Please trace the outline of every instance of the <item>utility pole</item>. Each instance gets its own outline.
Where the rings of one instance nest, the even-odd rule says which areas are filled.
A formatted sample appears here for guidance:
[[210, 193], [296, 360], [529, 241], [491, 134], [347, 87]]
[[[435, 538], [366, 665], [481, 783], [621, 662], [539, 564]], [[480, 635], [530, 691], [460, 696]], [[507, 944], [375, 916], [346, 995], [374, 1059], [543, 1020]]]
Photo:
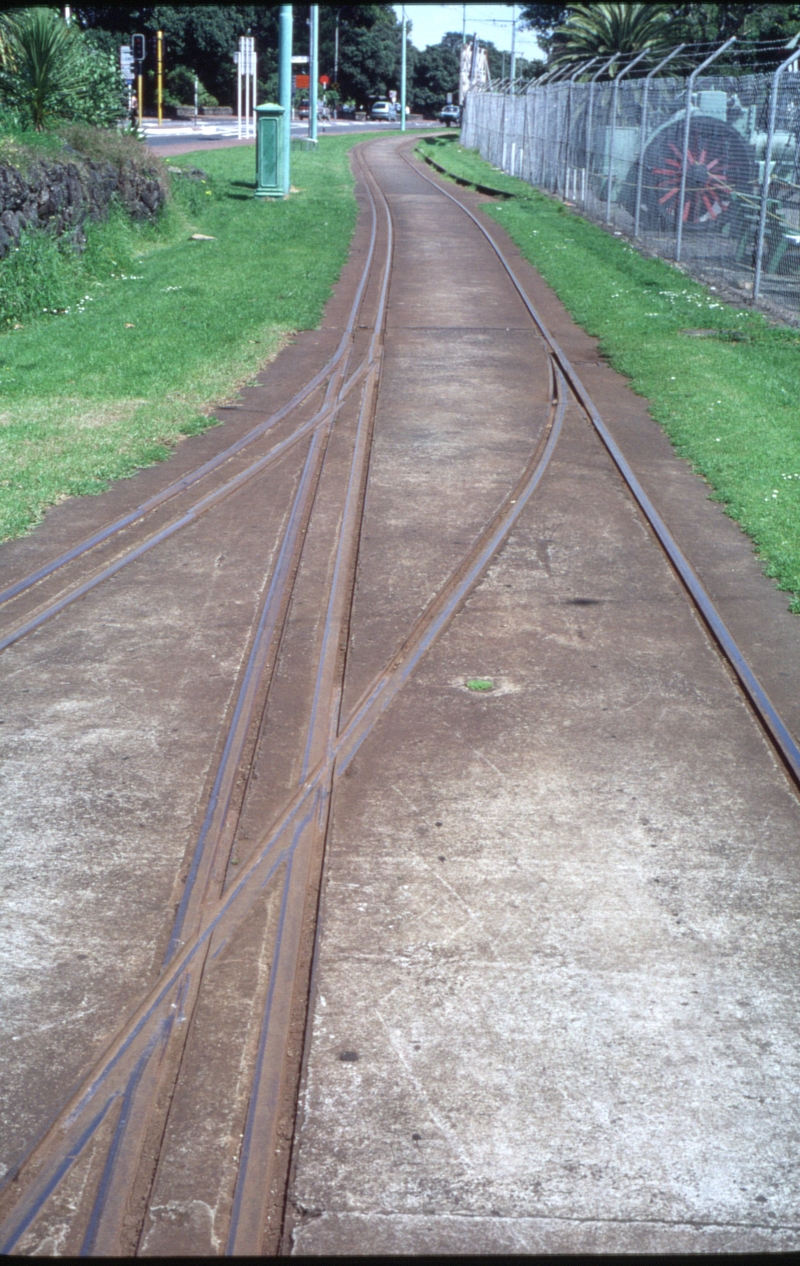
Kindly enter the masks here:
[[339, 26], [340, 10], [337, 10], [336, 14], [335, 37], [334, 60], [334, 82], [338, 93], [338, 85], [339, 41]]
[[510, 60], [510, 80], [513, 85], [516, 75], [516, 56], [515, 47], [516, 25], [516, 3], [512, 7], [512, 36]]
[[402, 6], [402, 37], [401, 62], [401, 132], [405, 132], [406, 128], [406, 93], [407, 63], [406, 16], [405, 5]]
[[466, 2], [462, 6], [462, 49], [466, 44]]
[[310, 74], [309, 97], [309, 139], [316, 143], [317, 139], [317, 111], [319, 70], [318, 61], [319, 5], [310, 5]]
[[285, 4], [280, 7], [279, 32], [279, 90], [280, 104], [283, 108], [283, 160], [282, 185], [284, 196], [288, 196], [291, 184], [290, 144], [291, 132], [292, 76], [292, 41], [293, 19], [292, 5]]
[[158, 122], [159, 128], [162, 124], [163, 110], [163, 32], [159, 29], [157, 32], [157, 110]]

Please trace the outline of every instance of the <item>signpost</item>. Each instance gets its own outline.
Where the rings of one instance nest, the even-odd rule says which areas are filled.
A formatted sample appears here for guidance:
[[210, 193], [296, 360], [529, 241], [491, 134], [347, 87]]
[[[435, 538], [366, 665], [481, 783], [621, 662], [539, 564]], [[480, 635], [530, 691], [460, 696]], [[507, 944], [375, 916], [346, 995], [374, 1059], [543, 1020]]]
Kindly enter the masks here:
[[255, 136], [255, 114], [257, 87], [257, 58], [254, 37], [242, 36], [239, 40], [239, 52], [233, 56], [237, 66], [237, 101], [238, 137], [242, 139], [242, 89], [244, 81], [244, 138], [250, 137], [252, 124], [252, 135]]
[[143, 119], [143, 83], [142, 68], [146, 55], [146, 43], [144, 34], [135, 34], [132, 38], [132, 55], [134, 60], [137, 85], [138, 121], [141, 126]]
[[318, 61], [318, 33], [319, 5], [310, 5], [310, 58], [309, 111], [309, 140], [314, 144], [317, 140], [317, 124], [318, 76], [319, 72]]
[[284, 111], [281, 121], [283, 126], [283, 147], [281, 152], [280, 165], [281, 185], [284, 196], [288, 196], [291, 185], [291, 169], [290, 146], [292, 50], [293, 11], [292, 5], [282, 4], [280, 9], [279, 26], [279, 83], [280, 103]]
[[133, 83], [135, 78], [133, 54], [129, 45], [124, 45], [120, 47], [120, 69], [123, 80], [129, 85]]

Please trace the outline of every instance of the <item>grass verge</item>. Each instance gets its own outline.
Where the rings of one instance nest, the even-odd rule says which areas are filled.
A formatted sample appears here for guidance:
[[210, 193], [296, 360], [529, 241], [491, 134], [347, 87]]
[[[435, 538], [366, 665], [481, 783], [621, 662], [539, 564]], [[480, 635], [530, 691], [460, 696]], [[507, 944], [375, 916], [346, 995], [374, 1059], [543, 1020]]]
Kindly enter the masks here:
[[[294, 331], [316, 326], [346, 257], [357, 213], [347, 150], [361, 137], [323, 137], [316, 152], [293, 151], [293, 183], [300, 191], [287, 200], [254, 200], [254, 153], [252, 147], [237, 147], [170, 159], [171, 167], [201, 165], [207, 180], [174, 175], [172, 200], [156, 226], [135, 226], [121, 212], [88, 229], [87, 249], [80, 258], [60, 250], [42, 234], [28, 238], [25, 250], [0, 263], [0, 297], [13, 283], [15, 266], [22, 291], [30, 284], [25, 268], [41, 271], [37, 309], [0, 336], [0, 540], [21, 535], [40, 519], [45, 507], [69, 496], [103, 491], [110, 481], [167, 456], [179, 439], [215, 423], [207, 416], [212, 405], [228, 398], [274, 356]], [[195, 231], [212, 240], [190, 240]]]
[[516, 179], [497, 172], [474, 151], [466, 151], [454, 140], [422, 141], [419, 146], [456, 177], [519, 195], [513, 199], [487, 207], [585, 330], [600, 340], [600, 349], [611, 365], [629, 378], [634, 391], [647, 398], [652, 416], [663, 426], [675, 448], [710, 485], [712, 494], [752, 539], [769, 577], [791, 595], [790, 610], [800, 614], [800, 334], [795, 330], [771, 325], [758, 313], [725, 305], [713, 292], [664, 261], [642, 257], [634, 248]]

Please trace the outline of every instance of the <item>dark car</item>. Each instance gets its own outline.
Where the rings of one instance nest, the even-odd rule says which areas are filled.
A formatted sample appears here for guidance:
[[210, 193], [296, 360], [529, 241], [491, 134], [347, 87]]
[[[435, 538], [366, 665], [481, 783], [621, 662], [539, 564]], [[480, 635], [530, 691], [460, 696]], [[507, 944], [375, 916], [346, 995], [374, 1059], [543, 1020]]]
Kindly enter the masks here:
[[439, 121], [449, 127], [453, 124], [459, 125], [460, 121], [460, 106], [453, 104], [446, 104], [439, 113]]

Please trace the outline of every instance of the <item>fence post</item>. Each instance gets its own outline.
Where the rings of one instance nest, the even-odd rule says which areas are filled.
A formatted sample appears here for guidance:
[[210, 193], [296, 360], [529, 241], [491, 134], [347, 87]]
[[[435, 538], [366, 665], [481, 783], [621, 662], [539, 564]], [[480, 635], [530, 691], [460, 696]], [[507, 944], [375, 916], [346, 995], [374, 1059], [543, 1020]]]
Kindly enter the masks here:
[[755, 257], [755, 270], [753, 286], [753, 299], [757, 298], [760, 291], [764, 237], [765, 233], [769, 187], [771, 180], [771, 157], [774, 140], [775, 122], [779, 81], [785, 70], [800, 57], [798, 50], [794, 49], [791, 55], [774, 72], [770, 95], [767, 139], [765, 152], [761, 199]]
[[688, 152], [691, 115], [691, 97], [695, 79], [698, 75], [736, 41], [736, 37], [731, 37], [708, 57], [691, 73], [687, 82], [686, 111], [684, 126], [680, 191], [677, 212], [677, 227], [675, 260], [680, 261], [682, 239], [682, 232], [688, 163]]
[[[537, 161], [538, 177], [535, 182], [538, 185], [544, 185], [545, 167], [545, 128], [539, 138], [534, 130], [534, 138], [537, 143]], [[539, 96], [546, 83], [556, 72], [552, 69], [543, 74], [535, 83], [534, 102], [534, 118], [533, 125], [535, 130], [539, 122]], [[547, 95], [545, 91], [544, 96], [545, 111], [547, 107]], [[545, 112], [545, 120], [547, 116]]]
[[621, 70], [614, 80], [612, 99], [611, 126], [609, 141], [609, 153], [607, 183], [606, 214], [605, 223], [611, 223], [611, 211], [614, 151], [619, 83], [629, 71], [633, 69], [640, 60], [647, 55], [647, 49], [640, 53], [626, 66]]
[[566, 195], [569, 199], [568, 189], [572, 140], [572, 107], [573, 85], [578, 77], [595, 64], [598, 59], [594, 57], [585, 62], [580, 63], [568, 80], [568, 94], [566, 118], [566, 124], [567, 138], [565, 146], [565, 187], [567, 191]]
[[646, 135], [650, 81], [661, 69], [684, 49], [686, 45], [681, 43], [659, 62], [645, 78], [640, 126], [640, 139], [634, 226], [634, 236], [639, 237], [641, 199], [643, 178], [644, 153], [646, 146]]
[[595, 83], [598, 78], [612, 63], [619, 54], [614, 53], [608, 60], [603, 63], [595, 74], [590, 80], [590, 87], [585, 136], [585, 167], [586, 177], [582, 200], [585, 204], [589, 189], [590, 158], [591, 135], [593, 118], [594, 90]]

